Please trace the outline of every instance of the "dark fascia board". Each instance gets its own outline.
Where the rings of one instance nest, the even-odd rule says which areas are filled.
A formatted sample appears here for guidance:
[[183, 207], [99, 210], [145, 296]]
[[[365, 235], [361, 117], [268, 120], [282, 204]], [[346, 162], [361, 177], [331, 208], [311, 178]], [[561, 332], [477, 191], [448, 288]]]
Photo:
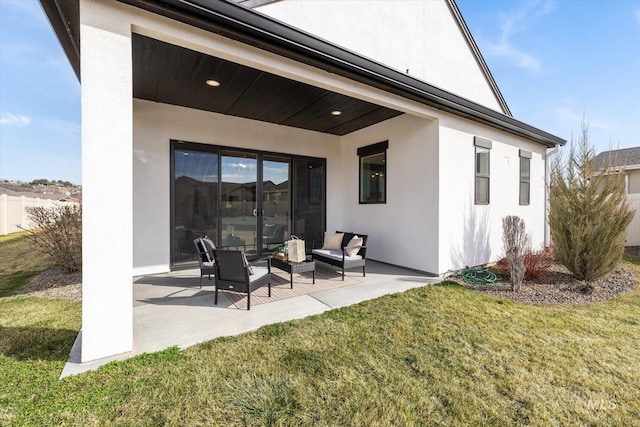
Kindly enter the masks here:
[[513, 117], [510, 109], [500, 90], [473, 37], [455, 1], [456, 0], [447, 0], [447, 4], [467, 42], [476, 60], [493, 92], [506, 115]]
[[[228, 0], [118, 0], [118, 1], [218, 34], [335, 74], [453, 114], [474, 121], [521, 136], [549, 147], [566, 144], [565, 140], [508, 116], [426, 83], [376, 62], [368, 59], [262, 14]], [[55, 0], [59, 2], [77, 2], [77, 0]]]
[[80, 82], [80, 45], [79, 22], [79, 0], [39, 0], [40, 4], [48, 19], [52, 28], [58, 39], [77, 78]]

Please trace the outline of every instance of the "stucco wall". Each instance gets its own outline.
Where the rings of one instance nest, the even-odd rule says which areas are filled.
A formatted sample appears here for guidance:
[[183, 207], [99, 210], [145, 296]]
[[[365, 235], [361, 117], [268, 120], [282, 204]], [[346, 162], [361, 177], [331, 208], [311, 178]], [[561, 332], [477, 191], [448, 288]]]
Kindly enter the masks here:
[[256, 10], [396, 69], [434, 85], [501, 112], [501, 108], [445, 1], [387, 0], [370, 1], [350, 0], [333, 1], [319, 0], [284, 0], [257, 7]]
[[[506, 133], [455, 117], [443, 114], [440, 119], [439, 157], [441, 174], [440, 197], [440, 273], [455, 269], [483, 264], [497, 260], [502, 254], [502, 217], [509, 215], [517, 215], [523, 219], [530, 237], [531, 247], [537, 248], [544, 243], [545, 201], [545, 147], [529, 142]], [[493, 141], [490, 153], [490, 205], [474, 205], [475, 159], [474, 135]], [[531, 151], [530, 206], [519, 206], [519, 149]]]
[[[342, 174], [344, 183], [341, 202], [344, 228], [348, 230], [369, 235], [367, 258], [434, 273], [438, 271], [438, 165], [438, 127], [436, 121], [403, 115], [342, 137]], [[359, 165], [358, 148], [386, 140], [390, 141], [386, 160], [387, 204], [359, 204]]]
[[[339, 137], [320, 133], [186, 108], [136, 99], [134, 103], [134, 173], [133, 220], [134, 224], [133, 255], [134, 274], [145, 274], [169, 271], [170, 252], [170, 139], [216, 145], [327, 158], [327, 194], [332, 195], [342, 194], [342, 176]], [[330, 229], [340, 227], [340, 198], [327, 196], [327, 225]]]

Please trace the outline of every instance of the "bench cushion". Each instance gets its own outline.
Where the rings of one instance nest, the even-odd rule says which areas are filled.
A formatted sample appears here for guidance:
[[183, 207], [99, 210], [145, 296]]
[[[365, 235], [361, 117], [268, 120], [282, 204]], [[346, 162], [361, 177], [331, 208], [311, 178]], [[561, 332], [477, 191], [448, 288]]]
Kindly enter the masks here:
[[[343, 259], [343, 252], [340, 250], [333, 250], [317, 249], [313, 249], [312, 253], [323, 257], [340, 261]], [[357, 260], [362, 259], [362, 255], [355, 255], [351, 256], [345, 256], [344, 260]]]

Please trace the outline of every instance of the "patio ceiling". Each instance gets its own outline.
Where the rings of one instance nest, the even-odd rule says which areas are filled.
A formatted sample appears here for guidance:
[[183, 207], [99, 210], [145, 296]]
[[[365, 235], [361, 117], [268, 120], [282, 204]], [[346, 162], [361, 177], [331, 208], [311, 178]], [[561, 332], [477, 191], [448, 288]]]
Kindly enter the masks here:
[[[336, 135], [344, 135], [402, 114], [401, 112], [235, 63], [141, 35], [133, 34], [133, 90], [135, 98], [176, 105]], [[216, 80], [221, 85], [213, 87], [206, 84], [207, 80]], [[341, 115], [332, 115], [338, 110]]]

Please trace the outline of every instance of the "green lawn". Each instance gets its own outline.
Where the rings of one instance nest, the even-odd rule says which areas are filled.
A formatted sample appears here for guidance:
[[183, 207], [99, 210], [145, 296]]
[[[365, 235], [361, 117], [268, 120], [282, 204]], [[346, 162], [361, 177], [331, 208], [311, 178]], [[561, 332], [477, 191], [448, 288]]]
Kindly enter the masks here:
[[0, 297], [11, 295], [15, 290], [25, 286], [30, 278], [50, 268], [53, 264], [48, 255], [35, 252], [26, 238], [28, 232], [20, 232], [7, 235], [0, 236]]
[[103, 366], [99, 371], [57, 380], [80, 323], [80, 303], [13, 296], [0, 299], [0, 425], [321, 425], [584, 425], [640, 425], [640, 291], [609, 302], [582, 306], [544, 307], [522, 305], [477, 294], [449, 281], [443, 285], [420, 288], [297, 321], [274, 325], [237, 337], [219, 339], [182, 351], [173, 349]]

